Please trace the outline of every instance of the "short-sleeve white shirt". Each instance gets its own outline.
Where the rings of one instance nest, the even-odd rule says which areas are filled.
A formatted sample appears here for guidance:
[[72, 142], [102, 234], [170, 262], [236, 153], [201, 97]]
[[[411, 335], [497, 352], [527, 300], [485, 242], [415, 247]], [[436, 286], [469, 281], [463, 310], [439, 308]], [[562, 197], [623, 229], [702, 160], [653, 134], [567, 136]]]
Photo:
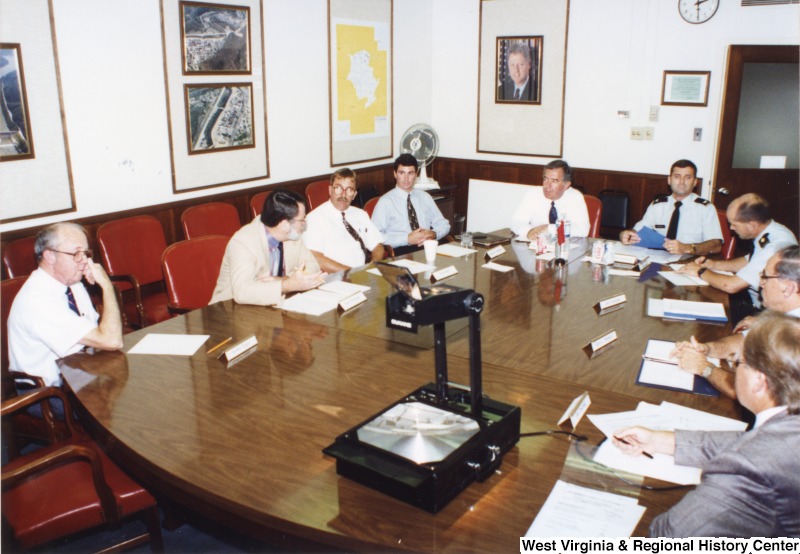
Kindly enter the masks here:
[[77, 342], [97, 326], [99, 317], [83, 284], [78, 283], [70, 287], [81, 315], [77, 315], [69, 308], [65, 286], [42, 269], [37, 269], [30, 275], [13, 302], [9, 316], [8, 327], [9, 368], [43, 377], [46, 385], [60, 385], [61, 379], [56, 360], [80, 350], [84, 347]]
[[[714, 205], [692, 193], [683, 200], [679, 209], [680, 215], [676, 239], [680, 242], [686, 244], [699, 243], [714, 239], [724, 240], [722, 233], [718, 214]], [[646, 226], [653, 229], [661, 235], [666, 236], [676, 200], [672, 194], [666, 197], [659, 197], [649, 205], [643, 218], [633, 227], [636, 232]]]
[[367, 249], [371, 251], [379, 244], [383, 243], [383, 238], [379, 230], [364, 210], [351, 206], [343, 212], [337, 209], [331, 202], [327, 201], [310, 212], [306, 217], [307, 227], [303, 237], [306, 246], [309, 250], [319, 252], [325, 256], [337, 262], [350, 267], [358, 267], [365, 264], [365, 254], [358, 243], [347, 230], [342, 220], [342, 212], [348, 222], [356, 231], [363, 241]]
[[787, 227], [773, 220], [753, 241], [753, 253], [749, 258], [748, 263], [735, 274], [749, 284], [749, 292], [755, 307], [761, 306], [758, 293], [760, 285], [760, 274], [766, 266], [767, 262], [772, 255], [786, 247], [798, 244], [796, 237]]
[[[542, 186], [532, 186], [530, 191], [526, 192], [511, 221], [511, 229], [515, 234], [525, 237], [532, 228], [549, 223], [549, 214], [552, 201], [547, 199], [544, 195]], [[571, 231], [570, 236], [583, 238], [588, 236], [590, 224], [587, 207], [582, 193], [571, 187], [565, 190], [561, 198], [555, 201], [555, 205], [559, 219], [566, 218], [571, 224]]]

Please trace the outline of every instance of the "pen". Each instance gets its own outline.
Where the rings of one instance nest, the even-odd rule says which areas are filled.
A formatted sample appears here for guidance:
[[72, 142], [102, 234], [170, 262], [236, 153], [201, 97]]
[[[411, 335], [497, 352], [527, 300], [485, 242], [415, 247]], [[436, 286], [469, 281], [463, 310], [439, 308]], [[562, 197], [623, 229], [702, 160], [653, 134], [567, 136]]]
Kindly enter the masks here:
[[646, 355], [642, 355], [642, 358], [647, 361], [651, 361], [656, 362], [668, 364], [677, 366], [679, 362], [668, 359], [653, 357], [648, 356]]
[[[624, 439], [616, 436], [613, 437], [613, 438], [624, 444], [631, 446], [631, 443], [630, 443]], [[643, 450], [641, 452], [642, 454], [650, 459], [653, 459], [653, 456], [649, 453]]]
[[228, 337], [219, 343], [208, 350], [207, 349], [207, 354], [210, 354], [217, 350], [229, 342], [234, 338], [232, 337]]

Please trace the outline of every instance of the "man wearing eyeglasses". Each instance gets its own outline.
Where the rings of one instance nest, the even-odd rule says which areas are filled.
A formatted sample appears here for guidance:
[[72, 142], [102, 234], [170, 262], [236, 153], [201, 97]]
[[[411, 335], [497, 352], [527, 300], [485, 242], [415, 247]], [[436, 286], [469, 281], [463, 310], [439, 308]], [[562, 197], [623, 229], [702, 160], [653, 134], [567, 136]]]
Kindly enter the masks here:
[[357, 192], [357, 176], [350, 168], [341, 168], [331, 175], [329, 190], [330, 200], [314, 209], [307, 217], [308, 225], [303, 239], [308, 249], [313, 253], [322, 269], [330, 274], [384, 259], [383, 236], [365, 211], [350, 205]]
[[[62, 379], [55, 360], [79, 351], [86, 346], [106, 350], [117, 350], [123, 346], [121, 317], [113, 285], [101, 265], [93, 262], [85, 228], [73, 223], [58, 223], [41, 230], [37, 236], [34, 247], [38, 267], [29, 277], [17, 295], [9, 313], [8, 326], [9, 365], [11, 370], [42, 377], [47, 386], [59, 386]], [[102, 291], [102, 317], [97, 314], [82, 279], [93, 285], [98, 285]]]
[[264, 305], [279, 305], [286, 293], [312, 290], [323, 283], [327, 273], [322, 272], [316, 259], [308, 250], [301, 239], [306, 223], [306, 206], [304, 198], [294, 191], [276, 189], [266, 198], [262, 213], [234, 234], [227, 245], [216, 286], [210, 303], [231, 299], [241, 304]]
[[[678, 342], [671, 355], [679, 359], [679, 367], [694, 374], [703, 376], [716, 388], [727, 396], [735, 398], [734, 376], [732, 372], [716, 366], [706, 358], [713, 357], [723, 359], [732, 359], [741, 348], [751, 317], [739, 324], [732, 335], [707, 343], [698, 343], [693, 337], [688, 341]], [[800, 319], [800, 246], [792, 245], [779, 251], [770, 258], [760, 275], [761, 291], [764, 306], [770, 310], [783, 313]]]

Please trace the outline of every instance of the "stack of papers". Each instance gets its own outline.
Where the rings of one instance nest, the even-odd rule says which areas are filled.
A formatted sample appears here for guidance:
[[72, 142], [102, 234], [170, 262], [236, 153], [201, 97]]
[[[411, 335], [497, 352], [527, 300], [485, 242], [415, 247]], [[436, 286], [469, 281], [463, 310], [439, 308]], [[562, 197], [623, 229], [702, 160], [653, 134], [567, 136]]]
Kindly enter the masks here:
[[356, 293], [367, 291], [371, 287], [342, 281], [334, 281], [325, 284], [316, 289], [293, 295], [282, 303], [281, 308], [287, 311], [317, 316], [335, 309], [342, 300]]
[[205, 343], [211, 335], [162, 334], [156, 333], [149, 333], [143, 338], [126, 353], [131, 354], [172, 355], [191, 356]]
[[635, 529], [645, 510], [645, 506], [640, 506], [636, 498], [619, 495], [583, 487], [558, 480], [543, 506], [524, 536], [528, 537], [617, 537], [630, 536]]
[[721, 303], [689, 301], [669, 299], [658, 299], [650, 298], [648, 302], [648, 315], [654, 317], [662, 317], [681, 320], [694, 321], [728, 322], [724, 307]]
[[472, 253], [476, 253], [478, 250], [463, 247], [457, 245], [453, 243], [448, 243], [437, 246], [437, 255], [441, 255], [451, 257], [460, 257], [468, 255]]
[[643, 260], [649, 257], [651, 261], [664, 265], [678, 261], [683, 256], [680, 254], [671, 254], [663, 250], [658, 250], [646, 248], [636, 245], [625, 245], [615, 241], [615, 253], [635, 256], [639, 260]]
[[[677, 429], [705, 431], [744, 431], [747, 425], [743, 422], [666, 402], [657, 405], [641, 402], [634, 411], [597, 415], [587, 415], [589, 420], [609, 438], [617, 431], [626, 427], [638, 425], [654, 430], [664, 430], [673, 431]], [[621, 470], [684, 485], [699, 484], [702, 472], [700, 468], [676, 465], [674, 461], [674, 456], [655, 453], [652, 459], [642, 456], [631, 456], [623, 453], [607, 439], [598, 449], [594, 458], [596, 462]]]
[[[711, 396], [718, 396], [719, 392], [704, 378], [693, 374], [678, 367], [678, 360], [669, 356], [675, 346], [675, 342], [650, 339], [647, 345], [636, 383], [641, 385], [672, 390], [682, 391]], [[720, 363], [719, 358], [708, 358], [709, 362], [719, 367]]]
[[709, 284], [701, 278], [694, 276], [673, 271], [660, 271], [657, 273], [676, 286], [706, 286]]

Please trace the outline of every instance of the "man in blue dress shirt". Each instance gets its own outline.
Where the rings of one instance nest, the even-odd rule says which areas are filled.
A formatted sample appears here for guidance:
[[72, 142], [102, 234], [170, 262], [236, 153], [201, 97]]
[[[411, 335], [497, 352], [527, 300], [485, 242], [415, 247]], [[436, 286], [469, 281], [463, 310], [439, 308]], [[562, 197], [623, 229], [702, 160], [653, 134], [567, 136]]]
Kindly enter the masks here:
[[384, 237], [384, 243], [392, 246], [397, 255], [421, 249], [424, 241], [432, 239], [439, 240], [445, 237], [450, 230], [450, 223], [442, 214], [434, 200], [427, 192], [413, 188], [417, 178], [418, 162], [411, 154], [403, 154], [394, 161], [394, 175], [397, 186], [382, 196], [376, 206], [371, 219]]

